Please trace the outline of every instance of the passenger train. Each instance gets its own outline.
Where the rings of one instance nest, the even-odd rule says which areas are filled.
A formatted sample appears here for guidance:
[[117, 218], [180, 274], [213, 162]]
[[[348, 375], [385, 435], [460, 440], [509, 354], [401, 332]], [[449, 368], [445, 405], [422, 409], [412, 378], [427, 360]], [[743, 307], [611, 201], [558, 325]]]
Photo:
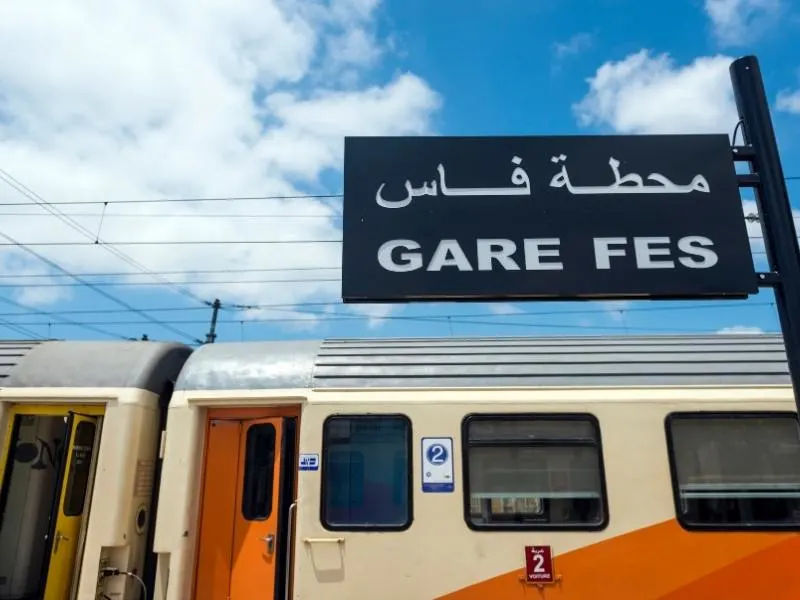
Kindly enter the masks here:
[[693, 336], [346, 340], [216, 343], [196, 348], [151, 342], [56, 342], [4, 344], [8, 372], [1, 385], [0, 599], [308, 600], [665, 599], [800, 598], [800, 428], [780, 335]]

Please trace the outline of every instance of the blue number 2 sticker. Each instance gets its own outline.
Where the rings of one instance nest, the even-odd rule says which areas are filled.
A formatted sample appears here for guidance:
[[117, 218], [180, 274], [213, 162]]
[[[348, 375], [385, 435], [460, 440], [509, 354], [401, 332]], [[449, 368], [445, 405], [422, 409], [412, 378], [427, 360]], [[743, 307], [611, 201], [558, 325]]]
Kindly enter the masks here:
[[447, 449], [441, 444], [432, 444], [428, 449], [426, 455], [427, 458], [430, 463], [436, 465], [442, 465], [447, 461], [448, 455]]

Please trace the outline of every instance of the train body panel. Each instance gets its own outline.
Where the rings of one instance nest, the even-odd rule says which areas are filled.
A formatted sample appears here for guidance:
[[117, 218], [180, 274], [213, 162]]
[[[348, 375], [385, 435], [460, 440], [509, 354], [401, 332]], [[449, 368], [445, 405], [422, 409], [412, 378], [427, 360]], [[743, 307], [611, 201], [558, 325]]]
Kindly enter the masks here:
[[[800, 435], [782, 344], [778, 336], [725, 336], [648, 338], [381, 340], [217, 344], [196, 350], [183, 369], [169, 410], [164, 467], [154, 549], [159, 555], [155, 600], [201, 599], [208, 586], [226, 589], [231, 600], [247, 597], [231, 581], [239, 577], [271, 598], [307, 600], [531, 598], [726, 598], [739, 595], [786, 598], [800, 594], [791, 560], [800, 542]], [[545, 546], [552, 554], [553, 583], [524, 582], [527, 546]], [[253, 426], [275, 419], [298, 432], [295, 449], [268, 436], [250, 452], [245, 441]], [[452, 481], [432, 479], [432, 442], [447, 451]], [[211, 428], [222, 424], [236, 429], [221, 453], [208, 445]], [[786, 487], [775, 498], [764, 496], [763, 475]], [[260, 573], [250, 559], [259, 546], [272, 570]], [[218, 531], [201, 531], [210, 513], [214, 512]], [[274, 531], [260, 526], [278, 513]], [[221, 502], [214, 481], [226, 489]], [[246, 512], [261, 501], [261, 513]]]
[[[34, 561], [24, 564], [9, 552], [0, 557], [0, 597], [7, 599], [39, 597], [49, 600], [94, 600], [100, 592], [122, 600], [139, 598], [139, 585], [134, 578], [111, 576], [99, 581], [102, 566], [133, 572], [145, 579], [154, 568], [148, 555], [152, 525], [153, 494], [157, 487], [157, 463], [163, 416], [175, 379], [192, 350], [185, 345], [149, 342], [67, 342], [47, 341], [30, 346], [22, 357], [24, 344], [10, 342], [0, 346], [5, 353], [19, 355], [19, 362], [5, 374], [0, 391], [0, 446], [2, 453], [0, 460], [0, 533], [5, 543], [27, 548]], [[30, 474], [48, 477], [47, 486], [40, 485], [36, 495], [43, 510], [33, 515], [21, 501], [26, 496]], [[51, 427], [46, 436], [41, 434], [45, 425]]]

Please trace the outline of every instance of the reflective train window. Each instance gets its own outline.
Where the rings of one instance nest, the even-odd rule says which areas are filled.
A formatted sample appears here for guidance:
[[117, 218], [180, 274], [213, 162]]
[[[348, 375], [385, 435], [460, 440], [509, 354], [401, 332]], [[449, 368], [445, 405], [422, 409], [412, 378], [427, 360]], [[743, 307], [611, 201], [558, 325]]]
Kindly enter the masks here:
[[579, 414], [560, 415], [515, 414], [511, 415], [470, 415], [463, 421], [462, 432], [464, 446], [465, 512], [468, 525], [474, 529], [573, 529], [596, 530], [605, 527], [608, 517], [599, 427], [595, 417]]
[[326, 528], [332, 530], [403, 530], [410, 526], [412, 518], [411, 481], [411, 424], [407, 417], [400, 415], [336, 415], [328, 418], [323, 427], [321, 521]]
[[266, 520], [271, 515], [273, 503], [274, 464], [276, 433], [275, 427], [269, 423], [261, 423], [250, 426], [247, 431], [242, 502], [242, 512], [243, 518], [249, 521], [257, 521]]
[[670, 415], [666, 420], [667, 437], [678, 519], [687, 529], [768, 529], [800, 529], [800, 426], [794, 413], [680, 413]]

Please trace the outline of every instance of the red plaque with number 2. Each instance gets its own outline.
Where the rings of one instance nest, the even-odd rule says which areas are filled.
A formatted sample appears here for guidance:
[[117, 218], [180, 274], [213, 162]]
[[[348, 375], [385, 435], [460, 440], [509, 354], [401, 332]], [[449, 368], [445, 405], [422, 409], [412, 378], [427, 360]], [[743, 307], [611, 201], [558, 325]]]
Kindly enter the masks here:
[[526, 579], [527, 583], [553, 583], [555, 579], [553, 569], [552, 551], [550, 546], [525, 546], [525, 557]]

